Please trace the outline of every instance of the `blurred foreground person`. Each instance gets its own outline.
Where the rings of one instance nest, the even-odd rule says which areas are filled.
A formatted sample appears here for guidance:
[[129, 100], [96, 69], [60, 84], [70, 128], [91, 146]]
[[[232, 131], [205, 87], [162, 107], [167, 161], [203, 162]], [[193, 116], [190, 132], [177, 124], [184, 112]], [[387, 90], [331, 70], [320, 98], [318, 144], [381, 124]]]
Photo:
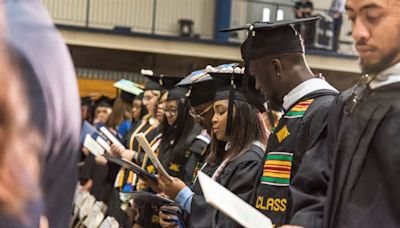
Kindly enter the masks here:
[[14, 61], [11, 63], [7, 48], [5, 46], [3, 38], [1, 36], [0, 47], [0, 83], [2, 86], [0, 93], [0, 191], [0, 227], [40, 227], [40, 217], [43, 212], [40, 192], [39, 173], [39, 161], [38, 146], [40, 142], [39, 138], [29, 121], [29, 108], [23, 86]]
[[31, 111], [30, 121], [43, 138], [43, 144], [40, 150], [42, 155], [40, 160], [42, 168], [41, 177], [42, 193], [44, 201], [44, 207], [45, 213], [48, 217], [50, 227], [59, 228], [68, 227], [72, 206], [73, 196], [77, 179], [77, 170], [76, 166], [79, 154], [79, 138], [81, 117], [76, 76], [67, 48], [52, 22], [46, 10], [39, 0], [22, 1], [8, 0], [2, 3], [5, 8], [7, 30], [5, 34], [8, 44], [16, 53], [19, 63], [19, 70], [27, 92], [28, 101]]

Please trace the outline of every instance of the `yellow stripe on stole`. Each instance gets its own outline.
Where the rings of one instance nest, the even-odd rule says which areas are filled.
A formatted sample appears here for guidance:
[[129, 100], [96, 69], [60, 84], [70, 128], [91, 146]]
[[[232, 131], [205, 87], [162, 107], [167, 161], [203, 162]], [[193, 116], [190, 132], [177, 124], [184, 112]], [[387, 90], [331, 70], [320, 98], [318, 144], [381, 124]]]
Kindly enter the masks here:
[[129, 184], [133, 184], [133, 177], [134, 173], [131, 171], [129, 171], [127, 182]]
[[291, 167], [292, 166], [292, 162], [290, 161], [285, 161], [271, 160], [267, 160], [265, 163], [265, 165], [275, 165], [287, 167]]
[[301, 111], [306, 111], [308, 107], [292, 107], [294, 108], [290, 109], [290, 111], [300, 112]]
[[116, 186], [114, 187], [122, 187], [123, 183], [124, 176], [125, 170], [124, 168], [121, 168], [118, 173], [117, 177]]
[[290, 172], [289, 174], [285, 174], [270, 172], [264, 172], [263, 174], [264, 178], [265, 176], [272, 177], [281, 178], [285, 178], [289, 179], [290, 177]]

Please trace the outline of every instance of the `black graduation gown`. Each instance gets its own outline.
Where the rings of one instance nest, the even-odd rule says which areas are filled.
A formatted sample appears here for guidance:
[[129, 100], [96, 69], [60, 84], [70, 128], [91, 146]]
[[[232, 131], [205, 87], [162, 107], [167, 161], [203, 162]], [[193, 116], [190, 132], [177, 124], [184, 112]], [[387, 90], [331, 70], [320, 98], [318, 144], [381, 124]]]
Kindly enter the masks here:
[[[400, 89], [400, 83], [390, 84], [369, 92], [367, 97], [360, 101], [351, 115], [344, 114], [343, 110], [345, 103], [351, 95], [351, 90], [345, 91], [336, 101], [329, 113], [326, 135], [321, 137], [320, 141], [325, 143], [318, 152], [322, 155], [320, 161], [321, 166], [304, 166], [301, 171], [303, 179], [307, 172], [302, 172], [308, 168], [313, 168], [314, 174], [308, 179], [313, 185], [328, 190], [322, 191], [310, 191], [310, 188], [302, 188], [296, 185], [296, 191], [295, 198], [299, 209], [296, 213], [292, 223], [304, 225], [308, 227], [400, 227], [400, 198], [398, 194], [398, 188], [400, 181], [398, 177], [400, 164], [399, 154], [400, 142], [394, 138], [400, 129], [400, 101], [398, 97]], [[310, 156], [310, 162], [317, 161], [316, 156]]]
[[[138, 161], [132, 161], [141, 166], [143, 161], [144, 156], [144, 152], [139, 149], [139, 144], [137, 140], [133, 138], [133, 133], [138, 132], [145, 133], [145, 136], [149, 143], [150, 143], [158, 137], [160, 133], [159, 132], [160, 128], [154, 125], [154, 126], [150, 125], [147, 118], [140, 121], [133, 125], [131, 130], [127, 133], [123, 140], [125, 147], [135, 151], [140, 152], [138, 157]], [[121, 167], [113, 163], [109, 163], [109, 174], [108, 181], [113, 185], [119, 171], [120, 171]], [[126, 183], [128, 176], [128, 172], [125, 172], [123, 179], [123, 183]]]
[[[119, 189], [114, 189], [114, 183], [118, 173], [121, 167], [115, 164], [108, 163], [109, 168], [107, 180], [109, 184], [113, 187], [110, 193], [108, 204], [107, 215], [114, 217], [119, 223], [121, 227], [131, 227], [133, 222], [128, 216], [126, 212], [121, 209], [121, 202], [119, 194]], [[149, 130], [145, 136], [150, 143], [159, 133], [159, 127], [152, 127], [146, 120], [142, 120], [135, 125], [133, 127], [123, 140], [124, 145], [128, 148], [137, 151], [139, 146], [137, 140], [132, 141], [133, 143], [131, 144], [132, 135], [138, 127], [142, 128], [137, 132], [145, 132]], [[127, 183], [126, 182], [128, 175], [124, 175], [123, 179], [123, 183]], [[147, 122], [141, 127], [142, 122], [145, 121]], [[139, 160], [142, 161], [142, 155]], [[129, 172], [124, 172], [127, 174]]]
[[305, 227], [322, 227], [323, 213], [327, 190], [330, 170], [328, 166], [328, 159], [329, 161], [327, 150], [331, 145], [328, 145], [326, 123], [317, 141], [305, 154], [302, 163], [297, 173], [290, 186], [290, 191], [293, 202], [291, 223]]
[[[162, 164], [170, 175], [178, 178], [185, 182], [186, 186], [191, 186], [193, 178], [198, 170], [201, 166], [205, 158], [209, 143], [208, 141], [204, 141], [201, 137], [197, 137], [202, 130], [199, 125], [195, 125], [192, 132], [189, 136], [192, 140], [188, 147], [181, 156], [177, 156], [170, 161], [172, 162], [167, 162], [168, 159], [167, 156], [171, 156], [171, 150], [167, 150], [166, 152], [161, 154], [159, 158]], [[149, 228], [154, 227], [160, 227], [159, 220], [159, 209], [157, 206], [146, 204], [143, 210], [138, 219], [137, 223], [143, 227]]]
[[323, 89], [313, 92], [305, 96], [290, 108], [280, 120], [274, 132], [270, 135], [266, 152], [263, 163], [259, 168], [258, 186], [253, 205], [261, 212], [270, 218], [274, 224], [278, 226], [285, 224], [290, 220], [291, 206], [292, 204], [289, 190], [289, 186], [292, 179], [296, 174], [301, 162], [306, 149], [315, 142], [325, 119], [325, 110], [329, 107], [338, 92]]
[[196, 173], [195, 174], [196, 167], [198, 167], [205, 159], [207, 148], [208, 150], [209, 140], [205, 141], [201, 136], [201, 131], [203, 130], [199, 125], [195, 125], [191, 134], [187, 137], [190, 137], [190, 143], [187, 147], [183, 153], [178, 155], [173, 158], [169, 158], [172, 154], [172, 150], [166, 151], [167, 152], [160, 155], [160, 160], [162, 164], [166, 169], [169, 174], [180, 179], [185, 182], [186, 185], [190, 186], [192, 185], [192, 181]]
[[[400, 82], [373, 90], [366, 98], [361, 101], [352, 114], [348, 115], [342, 114], [339, 123], [340, 128], [336, 137], [327, 137], [337, 145], [332, 150], [330, 165], [332, 169], [324, 215], [330, 215], [324, 217], [324, 227], [400, 227], [400, 199], [399, 195], [400, 177], [400, 157], [399, 153], [400, 141], [395, 139], [400, 131], [400, 88]], [[339, 107], [347, 97], [338, 101]], [[329, 122], [328, 124], [338, 124]]]
[[[253, 144], [246, 152], [228, 164], [216, 181], [245, 201], [250, 203], [253, 197], [256, 184], [255, 179], [257, 176], [259, 167], [262, 162], [264, 153], [263, 149]], [[197, 180], [192, 188], [194, 193], [191, 204], [191, 211], [186, 222], [188, 227], [196, 228], [213, 227], [224, 227], [228, 228], [241, 227], [238, 223], [224, 215], [223, 213], [215, 209], [205, 201], [199, 182]], [[211, 177], [218, 167], [219, 166], [214, 166], [206, 165], [202, 170], [203, 172]]]
[[100, 165], [96, 164], [94, 155], [90, 153], [86, 158], [85, 161], [85, 168], [91, 170], [87, 170], [87, 171], [89, 178], [87, 179], [91, 179], [93, 183], [91, 190], [91, 194], [95, 197], [97, 201], [102, 201], [106, 203], [108, 202], [109, 198], [110, 192], [113, 186], [109, 183], [107, 178], [108, 176], [108, 172], [109, 170], [107, 165]]

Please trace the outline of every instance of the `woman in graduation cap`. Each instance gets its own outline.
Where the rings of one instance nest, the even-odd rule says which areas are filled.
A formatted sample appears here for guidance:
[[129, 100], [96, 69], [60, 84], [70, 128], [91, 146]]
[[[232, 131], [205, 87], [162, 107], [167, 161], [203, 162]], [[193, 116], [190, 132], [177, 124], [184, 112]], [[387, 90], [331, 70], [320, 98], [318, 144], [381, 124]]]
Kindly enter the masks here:
[[123, 139], [124, 143], [129, 150], [122, 151], [122, 156], [131, 160], [135, 160], [139, 164], [141, 164], [143, 160], [143, 154], [135, 137], [139, 133], [144, 133], [147, 139], [151, 143], [159, 134], [159, 125], [162, 120], [163, 113], [159, 113], [163, 111], [162, 103], [163, 103], [162, 99], [165, 100], [166, 96], [165, 91], [173, 87], [180, 79], [179, 77], [166, 76], [160, 75], [158, 76], [154, 75], [152, 71], [142, 70], [142, 74], [148, 77], [148, 82], [145, 87], [143, 95], [143, 104], [149, 113], [143, 117], [142, 120], [132, 127], [131, 131], [127, 134], [124, 140]]
[[[132, 104], [136, 96], [143, 92], [141, 86], [133, 82], [123, 79], [114, 83], [113, 86], [118, 89], [118, 95], [113, 104], [111, 114], [103, 124], [112, 132], [120, 138], [130, 129], [132, 124], [131, 109]], [[81, 182], [86, 181], [82, 188], [90, 190], [91, 194], [99, 201], [108, 202], [110, 196], [110, 192], [113, 186], [115, 178], [110, 177], [109, 173], [114, 171], [109, 170], [109, 166], [104, 165], [106, 159], [102, 156], [94, 156], [93, 154], [89, 154], [82, 169], [81, 176]]]
[[[209, 141], [203, 139], [202, 133], [203, 129], [195, 120], [193, 116], [189, 113], [190, 108], [189, 103], [187, 100], [190, 93], [188, 89], [176, 87], [169, 91], [166, 103], [165, 114], [165, 120], [161, 125], [162, 138], [159, 148], [160, 153], [159, 158], [162, 164], [166, 169], [169, 174], [182, 180], [186, 185], [190, 186], [192, 183], [192, 179], [197, 165], [200, 160], [203, 160], [204, 152], [208, 145]], [[140, 215], [135, 227], [160, 227], [158, 216], [159, 212], [158, 208], [152, 205], [147, 204], [146, 209]]]
[[[266, 129], [261, 118], [259, 108], [261, 109], [261, 105], [254, 99], [255, 87], [247, 88], [242, 83], [244, 77], [241, 73], [232, 69], [237, 65], [229, 65], [219, 69], [213, 68], [210, 73], [218, 87], [213, 104], [214, 114], [212, 121], [213, 136], [211, 144], [211, 152], [201, 171], [208, 175], [232, 192], [240, 197], [245, 201], [250, 202], [255, 186], [254, 179], [258, 173], [258, 168], [262, 161], [267, 137]], [[192, 188], [187, 187], [184, 182], [175, 177], [171, 183], [167, 178], [159, 175], [159, 185], [162, 191], [183, 208], [187, 217], [186, 222], [189, 227], [238, 227], [239, 225], [206, 203], [199, 184], [197, 180]], [[160, 213], [161, 223], [163, 227], [168, 227], [175, 225], [168, 221], [169, 215]]]
[[118, 97], [114, 104], [113, 113], [110, 118], [110, 125], [117, 131], [119, 136], [122, 138], [131, 130], [133, 122], [134, 124], [143, 117], [142, 110], [145, 111], [145, 108], [142, 108], [143, 104], [142, 102], [143, 94], [143, 86], [141, 85], [125, 79], [121, 79], [113, 84], [114, 87], [118, 89]]
[[[148, 167], [148, 160], [145, 156], [135, 137], [139, 133], [143, 133], [152, 147], [157, 147], [161, 139], [161, 135], [159, 126], [161, 119], [157, 117], [157, 112], [163, 111], [162, 104], [158, 111], [158, 107], [165, 92], [165, 91], [172, 87], [180, 79], [177, 77], [173, 77], [160, 75], [158, 76], [154, 75], [152, 71], [142, 70], [142, 75], [148, 77], [148, 81], [144, 89], [143, 98], [143, 104], [149, 113], [143, 117], [141, 121], [134, 125], [130, 131], [123, 140], [126, 150], [115, 145], [110, 146], [113, 154], [120, 156], [126, 159], [131, 160], [144, 168]], [[114, 166], [114, 173], [109, 174], [115, 180], [114, 185], [115, 189], [120, 191], [129, 192], [139, 190], [140, 185], [138, 181], [137, 177], [134, 173], [122, 168], [117, 170]], [[121, 213], [119, 197], [123, 202], [123, 208], [127, 209], [130, 198], [125, 195], [119, 195], [118, 191], [113, 191], [113, 195], [109, 202], [115, 209], [115, 211], [110, 213], [114, 215], [120, 223], [130, 223], [129, 219], [127, 219], [126, 213]]]
[[[150, 144], [154, 144], [160, 141], [159, 123], [161, 119], [157, 118], [157, 109], [159, 102], [162, 97], [163, 93], [170, 85], [169, 81], [166, 77], [154, 76], [152, 71], [142, 70], [143, 75], [147, 76], [149, 79], [144, 89], [143, 98], [143, 104], [148, 112], [140, 121], [133, 125], [130, 131], [123, 140], [123, 143], [128, 150], [125, 150], [114, 145], [111, 148], [113, 153], [124, 158], [135, 162], [139, 165], [147, 166], [143, 164], [144, 154], [135, 137], [139, 133], [143, 133], [146, 137]], [[116, 177], [115, 186], [116, 188], [127, 191], [133, 191], [136, 183], [133, 173], [128, 173], [123, 169], [121, 169]]]

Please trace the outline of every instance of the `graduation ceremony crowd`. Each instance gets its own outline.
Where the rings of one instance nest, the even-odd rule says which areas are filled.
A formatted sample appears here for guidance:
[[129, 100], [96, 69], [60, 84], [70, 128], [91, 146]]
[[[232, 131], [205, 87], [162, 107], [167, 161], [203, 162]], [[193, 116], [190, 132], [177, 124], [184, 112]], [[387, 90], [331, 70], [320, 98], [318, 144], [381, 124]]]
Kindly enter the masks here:
[[[352, 32], [362, 72], [359, 81], [347, 90], [339, 92], [319, 74], [315, 75], [307, 64], [302, 36], [295, 29], [296, 25], [313, 22], [320, 18], [312, 17], [270, 23], [256, 22], [242, 27], [226, 29], [223, 33], [243, 30], [249, 34], [240, 47], [243, 63], [228, 63], [218, 66], [208, 66], [183, 75], [165, 75], [155, 69], [145, 69], [140, 72], [146, 83], [140, 84], [126, 80], [117, 81], [114, 86], [118, 92], [116, 99], [83, 97], [80, 103], [74, 68], [66, 47], [44, 8], [39, 1], [6, 0], [1, 5], [0, 75], [0, 136], [0, 227], [164, 227], [243, 227], [234, 219], [207, 203], [197, 177], [198, 171], [202, 172], [269, 218], [275, 227], [400, 227], [400, 198], [398, 193], [400, 168], [400, 141], [395, 139], [400, 129], [400, 0], [346, 0], [347, 15], [352, 23]], [[139, 134], [144, 136], [169, 176], [163, 174], [148, 156], [138, 139]], [[266, 223], [257, 227], [267, 227]]]

